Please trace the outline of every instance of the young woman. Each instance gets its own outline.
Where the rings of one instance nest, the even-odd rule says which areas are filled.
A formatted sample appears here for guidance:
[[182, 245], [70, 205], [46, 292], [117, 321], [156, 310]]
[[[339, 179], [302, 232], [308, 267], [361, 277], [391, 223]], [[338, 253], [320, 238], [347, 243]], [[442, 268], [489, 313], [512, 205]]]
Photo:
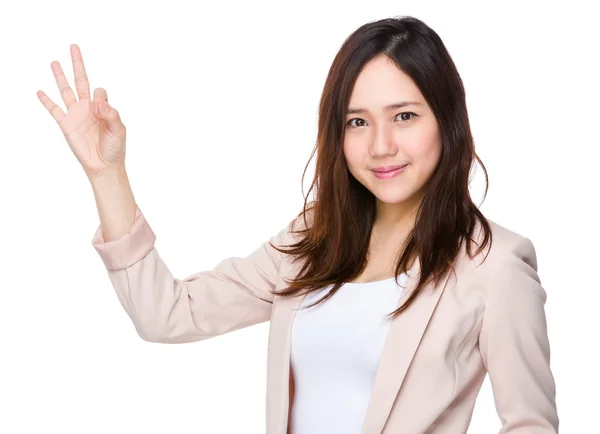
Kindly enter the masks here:
[[537, 273], [536, 252], [530, 239], [485, 218], [471, 200], [468, 187], [470, 170], [475, 159], [483, 166], [474, 149], [462, 81], [439, 35], [418, 19], [403, 16], [366, 23], [349, 36], [334, 59], [320, 100], [314, 199], [288, 225], [245, 258], [229, 257], [209, 271], [202, 271], [183, 279], [174, 278], [154, 246], [156, 237], [134, 199], [125, 170], [126, 128], [102, 88], [95, 89], [93, 102], [79, 47], [71, 46], [78, 100], [56, 61], [51, 64], [68, 111], [64, 112], [41, 91], [38, 96], [57, 122], [92, 184], [101, 222], [92, 242], [102, 259], [115, 290], [142, 339], [153, 342], [178, 343], [199, 341], [270, 320], [268, 359], [267, 428], [268, 434], [377, 434], [466, 433], [476, 399], [485, 375], [489, 374], [503, 434], [557, 433], [559, 424], [544, 307], [546, 296]]

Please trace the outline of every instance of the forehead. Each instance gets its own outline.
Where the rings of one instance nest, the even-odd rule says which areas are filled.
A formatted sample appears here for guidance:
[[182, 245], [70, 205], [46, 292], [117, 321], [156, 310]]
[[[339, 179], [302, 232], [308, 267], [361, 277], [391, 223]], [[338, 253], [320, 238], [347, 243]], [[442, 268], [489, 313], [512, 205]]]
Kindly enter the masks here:
[[394, 62], [385, 55], [379, 55], [367, 63], [360, 72], [354, 85], [350, 99], [350, 106], [359, 106], [374, 109], [378, 109], [390, 103], [403, 100], [411, 100], [425, 102], [417, 86], [409, 76], [396, 66]]

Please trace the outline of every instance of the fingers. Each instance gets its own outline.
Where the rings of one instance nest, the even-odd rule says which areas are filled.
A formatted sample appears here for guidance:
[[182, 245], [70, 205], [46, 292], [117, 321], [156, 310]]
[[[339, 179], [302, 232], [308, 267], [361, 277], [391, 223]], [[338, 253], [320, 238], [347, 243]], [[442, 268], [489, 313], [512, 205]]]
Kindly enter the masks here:
[[96, 103], [100, 102], [100, 100], [104, 100], [104, 101], [108, 102], [108, 99], [107, 94], [105, 89], [101, 88], [95, 88], [93, 96], [94, 94], [93, 102]]
[[37, 96], [56, 121], [59, 122], [64, 118], [65, 114], [60, 107], [53, 102], [42, 90], [37, 92]]
[[114, 136], [119, 137], [125, 137], [126, 133], [126, 129], [123, 123], [117, 110], [113, 108], [104, 101], [102, 99], [98, 104], [98, 115], [107, 122], [107, 128]]
[[66, 78], [58, 61], [54, 61], [51, 63], [51, 67], [62, 98], [66, 105], [67, 111], [72, 105], [76, 104], [77, 100]]
[[79, 99], [85, 98], [90, 99], [90, 90], [89, 83], [85, 68], [80, 50], [77, 44], [71, 44], [70, 49], [74, 71], [75, 85]]
[[100, 107], [102, 102], [104, 102], [108, 103], [108, 99], [107, 94], [105, 89], [101, 88], [96, 88], [94, 91], [94, 98], [92, 102], [92, 110], [95, 115], [98, 116], [103, 117], [101, 116], [100, 115]]

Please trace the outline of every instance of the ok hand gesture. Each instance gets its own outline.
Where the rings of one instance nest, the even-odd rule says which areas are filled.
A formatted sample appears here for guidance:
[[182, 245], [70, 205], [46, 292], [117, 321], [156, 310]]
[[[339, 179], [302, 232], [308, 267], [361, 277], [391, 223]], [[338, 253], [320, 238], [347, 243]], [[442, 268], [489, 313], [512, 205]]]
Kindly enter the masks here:
[[112, 169], [124, 164], [125, 156], [126, 128], [121, 120], [118, 111], [109, 105], [106, 91], [102, 88], [95, 88], [94, 93], [94, 99], [90, 101], [90, 89], [88, 79], [79, 47], [74, 44], [70, 46], [77, 95], [77, 99], [67, 80], [58, 61], [51, 62], [51, 67], [62, 97], [67, 109], [67, 114], [41, 90], [37, 92], [37, 96], [58, 124], [67, 142], [89, 178], [101, 175]]

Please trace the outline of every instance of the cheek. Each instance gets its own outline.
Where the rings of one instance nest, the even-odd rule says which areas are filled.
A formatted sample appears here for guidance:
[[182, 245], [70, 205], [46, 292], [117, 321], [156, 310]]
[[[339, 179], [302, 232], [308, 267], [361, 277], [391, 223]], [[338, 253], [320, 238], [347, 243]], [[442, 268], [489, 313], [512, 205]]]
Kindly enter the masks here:
[[344, 154], [348, 170], [352, 176], [361, 182], [362, 173], [361, 168], [364, 164], [365, 159], [364, 154], [359, 146], [353, 146], [346, 141], [344, 144]]
[[434, 133], [422, 134], [406, 144], [404, 150], [409, 159], [426, 171], [430, 170], [436, 166], [441, 154], [441, 143], [438, 135]]
[[423, 166], [427, 167], [435, 164], [439, 157], [441, 148], [438, 143], [434, 142], [429, 142], [425, 143], [421, 142], [407, 148], [406, 152], [410, 159], [416, 163]]
[[345, 140], [343, 150], [344, 148], [344, 153], [346, 161], [349, 167], [358, 166], [364, 159], [364, 155], [366, 151], [361, 148], [358, 143], [353, 143], [352, 140]]

